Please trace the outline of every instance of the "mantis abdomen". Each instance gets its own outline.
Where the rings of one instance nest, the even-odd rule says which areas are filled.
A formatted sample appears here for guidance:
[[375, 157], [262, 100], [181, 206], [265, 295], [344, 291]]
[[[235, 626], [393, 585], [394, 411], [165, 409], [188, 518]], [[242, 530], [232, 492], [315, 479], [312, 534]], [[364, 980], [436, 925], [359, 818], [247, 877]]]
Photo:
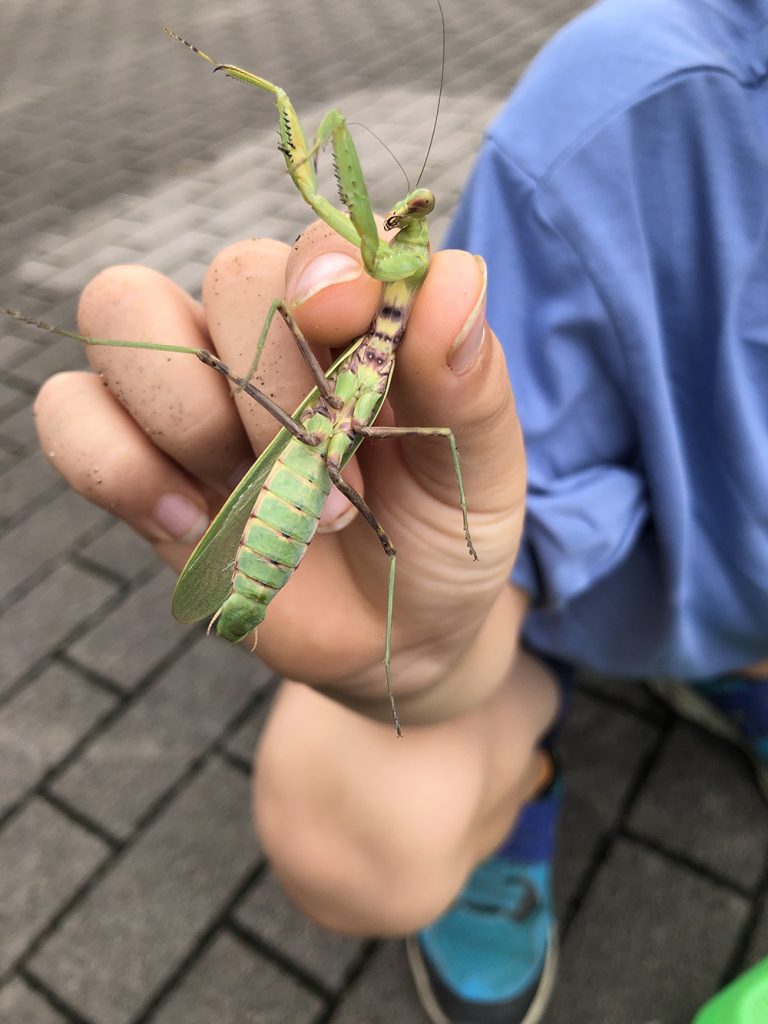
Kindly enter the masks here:
[[273, 466], [253, 507], [236, 554], [232, 580], [232, 592], [221, 607], [216, 623], [216, 633], [232, 643], [239, 642], [262, 622], [269, 603], [285, 584], [301, 561], [314, 534], [331, 485], [325, 461], [327, 445], [311, 447], [292, 439]]

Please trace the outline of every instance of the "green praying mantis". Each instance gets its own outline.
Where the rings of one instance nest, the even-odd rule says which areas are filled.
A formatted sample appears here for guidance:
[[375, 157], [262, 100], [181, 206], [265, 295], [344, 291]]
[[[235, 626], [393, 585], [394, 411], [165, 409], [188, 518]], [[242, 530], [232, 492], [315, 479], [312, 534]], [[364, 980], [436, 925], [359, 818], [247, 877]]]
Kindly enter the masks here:
[[[228, 379], [236, 391], [243, 391], [269, 411], [280, 424], [280, 430], [235, 488], [195, 548], [177, 582], [172, 602], [173, 617], [185, 623], [211, 617], [209, 627], [234, 644], [253, 634], [253, 645], [269, 604], [298, 567], [314, 535], [330, 488], [334, 484], [373, 529], [390, 563], [383, 662], [391, 714], [397, 735], [402, 735], [391, 679], [391, 646], [396, 560], [395, 547], [366, 501], [342, 478], [342, 470], [366, 437], [440, 436], [450, 444], [467, 547], [472, 558], [478, 558], [471, 538], [456, 441], [449, 427], [378, 427], [374, 424], [388, 393], [398, 347], [404, 335], [411, 307], [429, 268], [427, 215], [434, 209], [435, 199], [429, 189], [417, 187], [393, 207], [385, 221], [385, 229], [398, 231], [391, 241], [380, 240], [356, 149], [343, 115], [335, 109], [324, 115], [310, 147], [290, 99], [280, 87], [237, 66], [219, 63], [166, 27], [165, 31], [215, 68], [241, 82], [272, 94], [278, 111], [279, 148], [295, 186], [317, 215], [342, 237], [359, 248], [366, 272], [383, 285], [379, 307], [369, 330], [355, 341], [324, 371], [282, 299], [273, 301], [262, 329], [251, 367], [241, 378], [207, 349], [89, 337], [62, 329], [11, 310], [4, 311], [13, 318], [86, 345], [136, 348], [192, 354]], [[278, 312], [291, 331], [316, 386], [290, 415], [250, 382], [258, 366], [271, 323]], [[340, 199], [347, 215], [317, 192], [317, 157], [327, 143], [332, 150]]]

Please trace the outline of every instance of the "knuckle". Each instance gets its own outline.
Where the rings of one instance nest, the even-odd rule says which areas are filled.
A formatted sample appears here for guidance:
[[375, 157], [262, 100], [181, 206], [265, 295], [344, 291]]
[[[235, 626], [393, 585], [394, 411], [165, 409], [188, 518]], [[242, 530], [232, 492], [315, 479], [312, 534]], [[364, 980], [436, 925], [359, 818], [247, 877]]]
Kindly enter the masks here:
[[156, 288], [167, 282], [166, 278], [157, 271], [137, 264], [118, 264], [106, 268], [97, 274], [86, 286], [81, 294], [78, 306], [77, 319], [79, 329], [85, 333], [98, 333], [100, 324], [109, 318], [116, 306], [121, 306], [131, 297]]
[[222, 250], [213, 258], [206, 273], [205, 284], [208, 288], [224, 279], [237, 278], [254, 273], [265, 263], [279, 262], [284, 263], [289, 250], [286, 244], [270, 238], [254, 238], [233, 243]]

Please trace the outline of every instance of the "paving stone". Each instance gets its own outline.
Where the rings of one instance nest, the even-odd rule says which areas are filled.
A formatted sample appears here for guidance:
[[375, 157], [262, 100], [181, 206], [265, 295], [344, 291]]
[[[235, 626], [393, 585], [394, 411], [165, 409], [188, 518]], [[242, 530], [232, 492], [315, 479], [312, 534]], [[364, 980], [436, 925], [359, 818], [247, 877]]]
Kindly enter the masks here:
[[[182, 262], [178, 268], [173, 272], [173, 280], [193, 296], [200, 298], [202, 285], [210, 260], [193, 260], [189, 262]], [[210, 252], [212, 257], [218, 250], [219, 246], [212, 246]]]
[[202, 755], [266, 682], [270, 675], [243, 652], [227, 651], [207, 637], [198, 635], [187, 651], [120, 717], [98, 735], [69, 769], [53, 785], [53, 791], [120, 838], [129, 835], [158, 798], [180, 779], [193, 760]]
[[745, 969], [768, 956], [768, 902], [764, 896], [758, 903], [759, 913], [744, 962], [739, 969]]
[[131, 592], [122, 602], [70, 648], [69, 654], [81, 664], [107, 678], [125, 690], [131, 690], [176, 647], [184, 640], [185, 631], [192, 641], [190, 628], [177, 623], [171, 615], [171, 598], [176, 576], [165, 568], [161, 573]]
[[0, 582], [0, 599], [5, 597], [30, 575], [47, 562], [66, 551], [85, 535], [106, 521], [106, 514], [71, 491], [67, 490], [35, 508], [23, 521], [8, 531], [0, 542], [0, 562], [4, 566]]
[[254, 934], [316, 979], [318, 983], [331, 990], [340, 988], [350, 968], [361, 953], [363, 945], [361, 940], [329, 932], [313, 923], [291, 903], [273, 874], [269, 871], [254, 886], [237, 907], [236, 919]]
[[14, 979], [0, 989], [0, 1019], [8, 1024], [64, 1024], [65, 1019], [52, 1009], [46, 1001], [23, 981], [19, 979]]
[[762, 877], [768, 857], [768, 817], [763, 799], [755, 783], [754, 775], [744, 756], [731, 746], [682, 721], [677, 721], [628, 819], [632, 831], [711, 869], [740, 886], [751, 887]]
[[[38, 387], [49, 377], [56, 373], [79, 369], [86, 369], [88, 364], [81, 346], [73, 341], [62, 338], [55, 338], [49, 334], [45, 334], [46, 339], [50, 339], [49, 344], [13, 370], [15, 376], [31, 385]], [[61, 324], [69, 329], [75, 329], [73, 324]]]
[[159, 558], [150, 544], [123, 522], [116, 521], [92, 542], [79, 546], [78, 553], [80, 558], [96, 564], [129, 580], [133, 580], [152, 566], [159, 564]]
[[715, 991], [731, 957], [733, 946], [749, 912], [749, 903], [739, 895], [689, 871], [650, 850], [625, 841], [615, 843], [567, 936], [553, 1002], [544, 1019], [545, 1024], [592, 1024], [596, 1021], [642, 1024], [661, 1019], [667, 1024], [688, 1024], [697, 1008]]
[[35, 428], [31, 402], [22, 406], [18, 411], [4, 417], [0, 422], [0, 438], [20, 453], [32, 451], [37, 447], [37, 436]]
[[47, 804], [37, 798], [0, 831], [0, 863], [4, 866], [0, 876], [0, 976], [4, 973], [103, 859], [107, 852], [100, 840], [85, 832]]
[[341, 1000], [338, 1008], [331, 1018], [330, 1024], [391, 1024], [394, 1020], [400, 1024], [428, 1024], [427, 1018], [420, 1006], [409, 972], [404, 945], [401, 941], [382, 942], [370, 961]]
[[[271, 700], [269, 696], [265, 696], [265, 698], [248, 718], [235, 732], [226, 744], [226, 750], [249, 767], [252, 763], [258, 741], [271, 705]], [[266, 673], [271, 672], [265, 665], [264, 669]]]
[[323, 1007], [322, 1001], [257, 952], [248, 949], [230, 935], [222, 934], [193, 967], [153, 1020], [157, 1024], [276, 1024], [312, 1024]]
[[16, 372], [17, 368], [21, 367], [25, 360], [39, 353], [39, 346], [29, 339], [16, 336], [10, 333], [0, 335], [0, 370]]
[[30, 969], [86, 1017], [111, 1024], [128, 1024], [195, 947], [201, 936], [254, 867], [257, 853], [250, 822], [248, 781], [235, 769], [216, 761], [205, 768], [94, 887], [31, 961]]
[[37, 679], [28, 685], [0, 709], [0, 814], [36, 783], [45, 772], [63, 758], [113, 705], [115, 698], [85, 682], [72, 671], [61, 665], [53, 664]]
[[114, 585], [70, 565], [64, 565], [49, 574], [44, 580], [8, 608], [0, 618], [0, 696], [35, 662], [56, 648], [76, 626], [86, 620], [114, 594]]
[[590, 691], [600, 694], [604, 694], [611, 699], [663, 721], [666, 716], [666, 710], [640, 681], [613, 678], [584, 672], [579, 674], [579, 681]]
[[16, 463], [18, 456], [17, 449], [9, 450], [6, 443], [0, 436], [0, 473], [4, 473], [12, 468]]
[[15, 461], [14, 465], [0, 476], [0, 517], [6, 519], [17, 514], [27, 506], [42, 506], [48, 503], [57, 484], [61, 484], [61, 479], [47, 462], [41, 452], [36, 452]]
[[600, 843], [617, 822], [623, 803], [649, 751], [657, 741], [658, 733], [656, 728], [630, 714], [609, 706], [577, 689], [574, 693], [571, 712], [566, 728], [557, 741], [556, 752], [562, 769], [565, 797], [560, 827], [555, 873], [555, 888], [560, 916], [565, 912]]
[[29, 395], [5, 381], [0, 380], [0, 416], [4, 416], [11, 412], [15, 411], [29, 402]]
[[136, 251], [124, 247], [108, 246], [94, 253], [90, 261], [86, 264], [77, 264], [51, 273], [45, 281], [46, 287], [63, 295], [72, 294], [78, 292], [84, 288], [88, 281], [102, 270], [112, 265], [136, 262]]

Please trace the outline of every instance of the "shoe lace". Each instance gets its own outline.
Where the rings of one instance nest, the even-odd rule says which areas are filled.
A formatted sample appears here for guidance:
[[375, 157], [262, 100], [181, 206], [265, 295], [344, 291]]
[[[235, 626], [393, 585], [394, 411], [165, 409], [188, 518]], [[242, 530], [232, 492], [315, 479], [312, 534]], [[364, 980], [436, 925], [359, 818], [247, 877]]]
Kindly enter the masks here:
[[497, 891], [493, 894], [480, 892], [465, 891], [459, 899], [459, 903], [473, 912], [489, 916], [500, 915], [508, 918], [519, 925], [533, 915], [540, 905], [541, 899], [537, 889], [525, 875], [510, 870], [501, 880], [497, 879], [494, 887]]

